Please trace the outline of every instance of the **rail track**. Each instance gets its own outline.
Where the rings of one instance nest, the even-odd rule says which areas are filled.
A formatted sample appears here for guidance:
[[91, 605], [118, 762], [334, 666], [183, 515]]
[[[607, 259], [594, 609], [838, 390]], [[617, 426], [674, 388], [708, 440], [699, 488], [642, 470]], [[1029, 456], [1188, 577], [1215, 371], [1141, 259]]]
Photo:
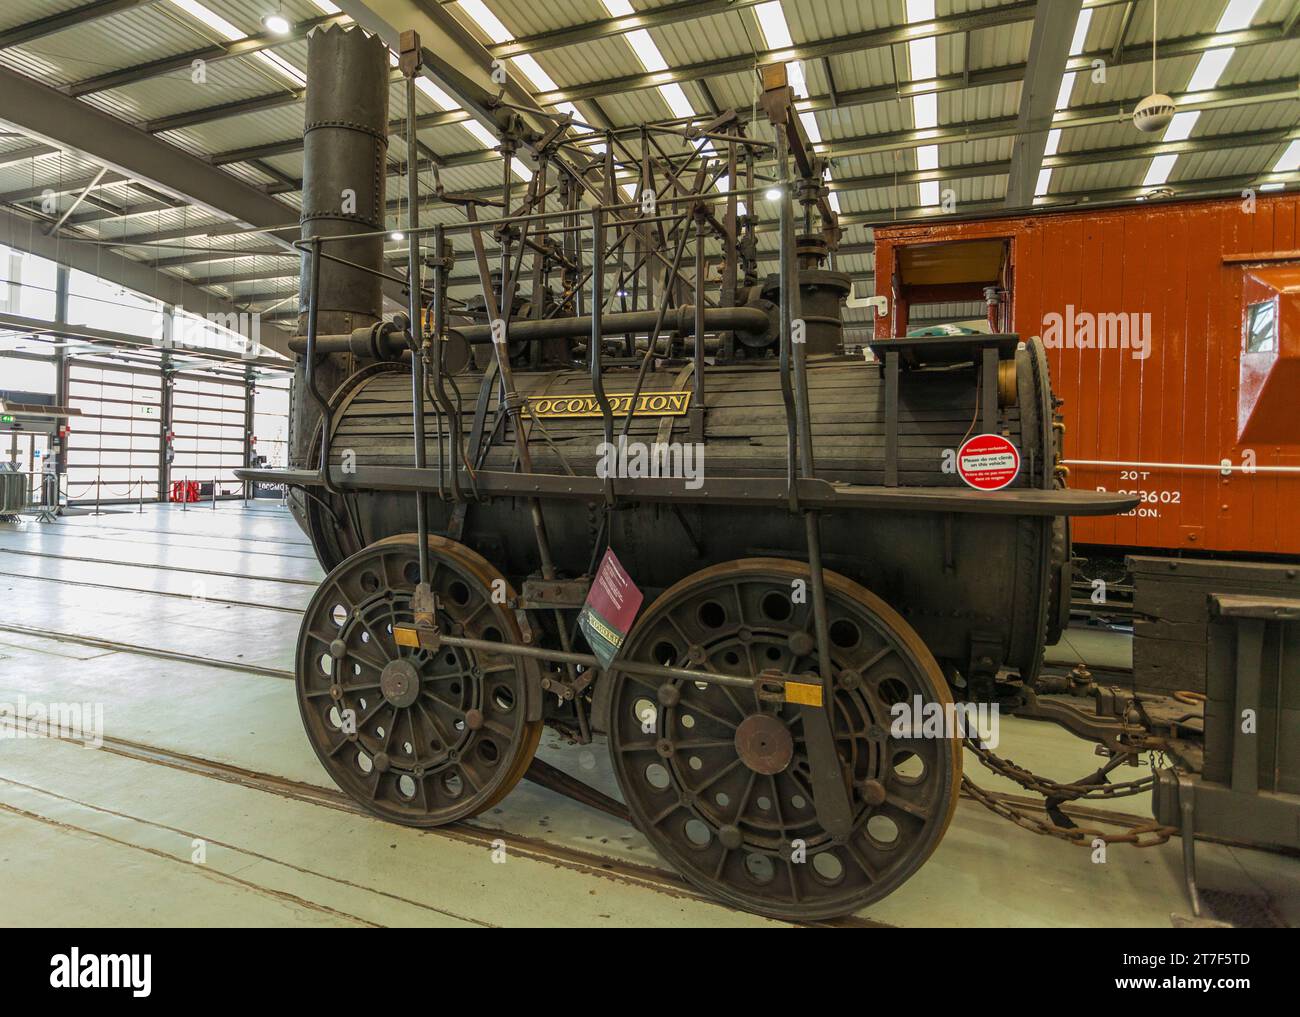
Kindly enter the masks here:
[[[271, 551], [243, 550], [231, 548], [223, 548], [205, 547], [201, 545], [176, 542], [167, 546], [215, 553], [241, 555], [251, 555], [313, 561], [317, 560], [314, 555], [288, 554]], [[159, 546], [156, 541], [150, 540], [130, 539], [122, 537], [105, 538], [114, 543], [129, 545]], [[83, 534], [70, 531], [53, 535], [61, 539], [80, 540], [96, 540], [90, 533]], [[215, 539], [244, 539], [242, 538], [218, 537]]]
[[[680, 897], [717, 904], [670, 871], [547, 842], [539, 839], [463, 822], [422, 830], [427, 834], [491, 850], [502, 839], [511, 855], [552, 864], [566, 869], [639, 886]], [[281, 797], [372, 819], [369, 813], [342, 792], [158, 747], [105, 735], [101, 750], [139, 762], [166, 767], [210, 779]], [[893, 926], [852, 915], [845, 918], [819, 922], [788, 923], [812, 927], [885, 928]], [[81, 742], [72, 738], [57, 738], [77, 745]], [[409, 904], [428, 907], [405, 898], [398, 898]], [[12, 784], [21, 784], [0, 775], [0, 779]], [[82, 802], [93, 809], [101, 807]], [[269, 859], [285, 865], [282, 859]]]
[[72, 561], [89, 564], [100, 564], [152, 569], [192, 574], [220, 576], [226, 578], [243, 579], [315, 587], [319, 585], [320, 580], [289, 577], [271, 577], [245, 573], [236, 573], [220, 570], [185, 567], [172, 564], [117, 561], [113, 559], [93, 558], [76, 555], [0, 547], [0, 554], [4, 554]]
[[[436, 835], [488, 847], [500, 836], [508, 842], [511, 852], [553, 864], [698, 900], [711, 900], [671, 871], [633, 863], [461, 822], [429, 830]], [[342, 792], [107, 735], [103, 745], [107, 751], [151, 764], [170, 767], [292, 799], [365, 816], [370, 814]], [[46, 631], [30, 626], [0, 623], [0, 630], [134, 655], [284, 680], [294, 680], [293, 670], [233, 660], [223, 660], [75, 633]], [[315, 587], [317, 580], [252, 575], [151, 563], [134, 563], [41, 551], [0, 547], [0, 553], [109, 565], [116, 565]], [[539, 760], [527, 778], [590, 807], [626, 818], [622, 805]], [[1150, 822], [1145, 817], [1072, 805], [1065, 813], [1083, 822], [1100, 822], [1129, 829]], [[189, 594], [2, 571], [0, 575], [101, 589], [124, 590], [179, 599], [192, 599]], [[207, 597], [207, 602], [301, 615], [299, 607]], [[1041, 801], [1018, 795], [992, 791], [992, 798], [1020, 808], [1041, 809]], [[794, 923], [827, 926], [878, 926], [882, 924], [855, 916], [835, 921]]]
[[[71, 643], [178, 662], [244, 672], [282, 680], [294, 680], [294, 673], [290, 670], [251, 665], [241, 661], [218, 660], [133, 644], [65, 633], [49, 632], [26, 626], [0, 624], [0, 632], [8, 631]], [[1075, 806], [1071, 806], [1064, 810], [1070, 816], [1114, 823], [1122, 826], [1137, 825], [1149, 822], [1146, 818], [1132, 814]], [[1036, 799], [1005, 793], [994, 793], [998, 799], [1015, 805], [1032, 807], [1038, 804]], [[593, 805], [603, 811], [612, 811], [607, 806]], [[576, 797], [572, 792], [560, 791], [570, 797]], [[623, 812], [614, 812], [621, 818], [626, 818]], [[543, 783], [554, 780], [554, 776], [549, 776]], [[340, 794], [340, 800], [351, 801]], [[322, 791], [328, 795], [336, 792]], [[584, 804], [594, 804], [590, 799]]]
[[273, 539], [276, 544], [310, 548], [310, 541], [305, 541], [288, 539], [278, 536], [272, 538], [244, 537], [195, 531], [167, 529], [163, 530], [145, 530], [127, 527], [118, 527], [95, 524], [94, 528], [63, 522], [52, 524], [55, 531], [62, 531], [69, 536], [78, 535], [79, 531], [88, 535], [109, 532], [138, 535], [161, 534], [167, 536], [185, 536], [207, 538], [217, 540], [229, 540], [264, 543], [266, 539]]
[[0, 632], [8, 632], [62, 642], [165, 660], [241, 672], [278, 679], [293, 680], [294, 676], [292, 671], [239, 661], [232, 661], [194, 655], [174, 651], [88, 636], [54, 631], [29, 626], [6, 623], [0, 625]]
[[[193, 601], [198, 599], [193, 594], [144, 588], [123, 586], [116, 584], [67, 579], [62, 577], [36, 576], [0, 570], [0, 577], [5, 577], [56, 583], [63, 585], [145, 594]], [[205, 595], [200, 599], [206, 603], [270, 610], [301, 615], [302, 609], [285, 605], [278, 605]]]

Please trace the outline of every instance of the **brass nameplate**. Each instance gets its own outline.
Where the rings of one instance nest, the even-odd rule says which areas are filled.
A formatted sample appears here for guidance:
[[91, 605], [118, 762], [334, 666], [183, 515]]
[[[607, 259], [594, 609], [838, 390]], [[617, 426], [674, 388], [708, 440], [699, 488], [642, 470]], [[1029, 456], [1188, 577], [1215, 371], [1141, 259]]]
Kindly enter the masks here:
[[[529, 414], [538, 418], [598, 418], [602, 416], [599, 404], [594, 394], [582, 395], [533, 396], [526, 399], [526, 408]], [[684, 416], [690, 406], [691, 390], [642, 393], [638, 396], [634, 416]], [[631, 393], [611, 394], [607, 397], [613, 416], [626, 416], [631, 400]]]

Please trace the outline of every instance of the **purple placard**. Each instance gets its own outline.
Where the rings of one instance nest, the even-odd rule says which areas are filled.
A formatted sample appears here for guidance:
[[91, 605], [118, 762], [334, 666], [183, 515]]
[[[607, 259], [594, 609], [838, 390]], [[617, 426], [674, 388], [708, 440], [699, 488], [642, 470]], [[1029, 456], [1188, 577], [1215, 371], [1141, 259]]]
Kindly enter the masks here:
[[607, 549], [588, 594], [578, 622], [595, 655], [606, 669], [610, 667], [634, 621], [643, 600], [643, 595], [623, 568], [612, 549]]

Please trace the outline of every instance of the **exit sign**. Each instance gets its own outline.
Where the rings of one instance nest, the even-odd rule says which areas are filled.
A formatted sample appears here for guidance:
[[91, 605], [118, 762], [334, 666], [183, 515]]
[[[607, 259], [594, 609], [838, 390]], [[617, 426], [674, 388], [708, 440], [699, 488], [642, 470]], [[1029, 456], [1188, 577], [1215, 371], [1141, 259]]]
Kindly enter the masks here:
[[4, 414], [0, 416], [0, 423], [4, 423], [11, 424], [15, 422], [15, 416], [11, 414]]

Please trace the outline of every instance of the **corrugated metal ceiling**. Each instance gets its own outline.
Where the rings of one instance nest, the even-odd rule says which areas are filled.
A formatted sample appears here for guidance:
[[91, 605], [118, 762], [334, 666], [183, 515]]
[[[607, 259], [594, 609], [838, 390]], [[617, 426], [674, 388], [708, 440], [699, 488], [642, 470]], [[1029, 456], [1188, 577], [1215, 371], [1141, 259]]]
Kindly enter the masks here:
[[[193, 51], [217, 41], [218, 33], [162, 0], [0, 50], [0, 63], [58, 88], [111, 71]], [[814, 96], [883, 89], [881, 100], [819, 110], [815, 119], [826, 143], [849, 140], [870, 147], [874, 138], [914, 129], [913, 102], [888, 94], [910, 71], [906, 44], [860, 48], [807, 62], [804, 75]], [[255, 54], [208, 63], [206, 82], [197, 82], [183, 69], [88, 95], [81, 100], [133, 124], [284, 93], [294, 85]], [[1124, 116], [1150, 87], [1151, 0], [1137, 0], [1124, 37], [1123, 62], [1107, 68], [1104, 82], [1079, 73], [1070, 97], [1072, 107], [1089, 106], [1114, 119], [1062, 131], [1058, 152], [1073, 156], [1156, 141], [1138, 134]], [[256, 146], [289, 143], [295, 148], [254, 163], [229, 164], [227, 170], [258, 187], [301, 178], [302, 103], [294, 102], [175, 128], [160, 136], [201, 158]], [[745, 58], [765, 46], [753, 5], [710, 16], [658, 25], [648, 31], [671, 68]], [[904, 9], [901, 0], [791, 0], [783, 6], [791, 34], [799, 46], [899, 25]], [[942, 76], [1021, 65], [1028, 59], [1033, 22], [1027, 19], [937, 38], [937, 71]], [[562, 89], [642, 73], [627, 36], [613, 35], [578, 44], [538, 50], [533, 56]], [[530, 36], [603, 20], [609, 16], [600, 0], [486, 0], [515, 36]], [[937, 100], [940, 128], [979, 127], [985, 121], [1011, 120], [1019, 113], [1021, 85], [1016, 81], [942, 91]], [[1294, 37], [1236, 49], [1221, 79], [1220, 87], [1293, 78], [1300, 69], [1300, 44]], [[1120, 151], [1113, 158], [1060, 167], [1052, 174], [1051, 193], [1088, 193], [1140, 185], [1148, 160]], [[1273, 130], [1296, 124], [1296, 101], [1248, 101], [1202, 113], [1192, 138]], [[1180, 156], [1170, 184], [1267, 171], [1279, 145], [1266, 142]], [[658, 89], [614, 89], [578, 106], [592, 122], [624, 127], [671, 116]], [[90, 160], [63, 154], [0, 165], [0, 194], [87, 177], [97, 169]], [[165, 209], [120, 220], [89, 221], [84, 230], [98, 236], [141, 234], [217, 222], [207, 213]], [[697, 111], [708, 110], [705, 88], [722, 108], [749, 109], [755, 97], [755, 75], [748, 69], [682, 84]], [[1159, 34], [1166, 42], [1213, 31], [1224, 4], [1162, 4]], [[904, 150], [838, 156], [832, 164], [836, 178], [876, 178], [916, 168], [915, 153]], [[938, 162], [945, 167], [1009, 161], [1015, 138], [1009, 127], [999, 137], [941, 144]], [[913, 184], [839, 192], [845, 214], [873, 215], [918, 203], [918, 187]], [[1116, 0], [1097, 0], [1083, 52], [1112, 55], [1126, 7]], [[421, 129], [420, 142], [442, 157], [479, 152], [483, 144], [458, 124]], [[461, 190], [490, 189], [501, 179], [498, 157], [442, 170], [443, 186]], [[6, 0], [0, 11], [0, 30], [76, 7], [82, 0]], [[1002, 172], [947, 181], [960, 204], [998, 202], [1005, 195], [1006, 175]], [[203, 0], [207, 7], [246, 33], [260, 33], [265, 0]], [[1196, 54], [1159, 60], [1158, 84], [1175, 94], [1185, 89], [1200, 59]], [[1015, 0], [937, 0], [938, 18], [994, 10]], [[100, 188], [96, 195], [128, 209], [155, 200], [126, 184]], [[1253, 24], [1277, 24], [1292, 15], [1292, 0], [1264, 0]], [[285, 0], [282, 11], [295, 21], [319, 16], [323, 10], [309, 0]], [[305, 67], [305, 41], [278, 44], [273, 52], [296, 68]], [[390, 117], [396, 121], [404, 112], [403, 88], [392, 86]], [[25, 137], [2, 137], [0, 155], [31, 146]], [[674, 0], [632, 0], [637, 12], [650, 12]], [[429, 220], [455, 222], [459, 213], [441, 207]], [[211, 275], [234, 275], [233, 262], [222, 261]], [[433, 113], [436, 107], [421, 93], [418, 112]], [[286, 193], [286, 215], [291, 218], [299, 196]], [[394, 142], [389, 159], [405, 159], [404, 145]], [[855, 225], [846, 238], [854, 243], [867, 233]], [[399, 181], [392, 177], [389, 198], [396, 197]], [[422, 189], [428, 191], [432, 176], [422, 173]], [[260, 270], [265, 259], [244, 259]]]

